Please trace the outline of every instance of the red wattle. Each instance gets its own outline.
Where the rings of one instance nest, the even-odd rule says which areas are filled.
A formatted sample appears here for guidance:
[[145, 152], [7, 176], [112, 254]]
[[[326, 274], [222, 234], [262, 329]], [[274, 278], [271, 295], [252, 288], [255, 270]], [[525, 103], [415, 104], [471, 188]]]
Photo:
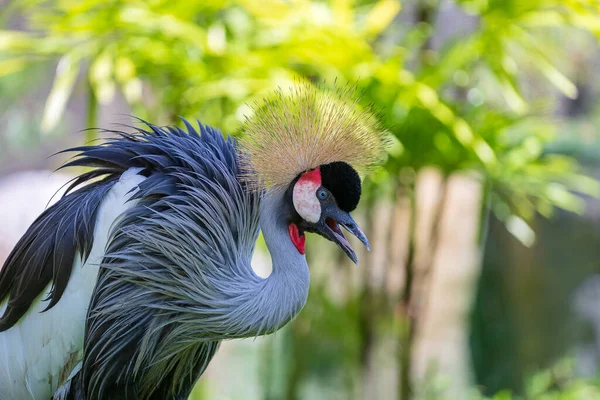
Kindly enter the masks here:
[[290, 223], [288, 227], [288, 232], [291, 240], [294, 245], [297, 249], [300, 254], [305, 255], [305, 242], [306, 238], [304, 234], [300, 234], [299, 230], [296, 224]]

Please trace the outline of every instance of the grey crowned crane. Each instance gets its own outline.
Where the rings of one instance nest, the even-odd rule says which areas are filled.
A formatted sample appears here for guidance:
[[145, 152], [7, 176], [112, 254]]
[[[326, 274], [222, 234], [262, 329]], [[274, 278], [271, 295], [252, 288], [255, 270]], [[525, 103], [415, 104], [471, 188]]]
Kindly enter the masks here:
[[[288, 92], [279, 92], [259, 107], [243, 126], [244, 139], [239, 142], [200, 122], [197, 129], [184, 120], [187, 132], [177, 127], [159, 127], [148, 123], [130, 133], [111, 130], [117, 137], [99, 144], [68, 149], [77, 155], [64, 166], [95, 167], [75, 178], [65, 195], [40, 215], [16, 245], [0, 272], [0, 400], [81, 400], [186, 399], [224, 339], [254, 337], [275, 332], [291, 320], [304, 306], [309, 288], [309, 272], [305, 256], [305, 232], [314, 232], [334, 242], [356, 263], [358, 258], [341, 230], [341, 226], [369, 247], [368, 241], [351, 216], [362, 194], [359, 173], [382, 158], [385, 138], [369, 114], [337, 92], [324, 92], [303, 85]], [[250, 263], [260, 229], [272, 258], [272, 272], [266, 279], [255, 275]]]

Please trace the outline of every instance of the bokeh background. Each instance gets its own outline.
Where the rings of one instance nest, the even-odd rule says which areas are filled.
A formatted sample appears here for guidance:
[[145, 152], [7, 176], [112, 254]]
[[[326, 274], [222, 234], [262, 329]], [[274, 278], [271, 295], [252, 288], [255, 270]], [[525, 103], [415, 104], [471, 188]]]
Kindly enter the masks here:
[[[358, 219], [371, 240], [373, 251], [360, 253], [361, 266], [353, 266], [334, 245], [309, 237], [308, 252], [313, 283], [307, 306], [290, 325], [270, 337], [225, 343], [196, 389], [192, 399], [270, 400], [331, 399], [600, 399], [600, 207], [598, 177], [600, 173], [600, 81], [600, 3], [595, 0], [343, 0], [321, 1], [297, 0], [0, 0], [0, 262], [69, 175], [79, 171], [52, 172], [65, 158], [53, 152], [98, 138], [88, 127], [116, 128], [116, 123], [132, 123], [131, 114], [158, 124], [180, 124], [178, 117], [195, 118], [234, 134], [254, 103], [273, 90], [304, 80], [328, 86], [350, 83], [362, 94], [361, 103], [378, 111], [381, 123], [394, 139], [385, 164], [366, 178]], [[268, 257], [258, 243], [256, 269], [268, 274]]]

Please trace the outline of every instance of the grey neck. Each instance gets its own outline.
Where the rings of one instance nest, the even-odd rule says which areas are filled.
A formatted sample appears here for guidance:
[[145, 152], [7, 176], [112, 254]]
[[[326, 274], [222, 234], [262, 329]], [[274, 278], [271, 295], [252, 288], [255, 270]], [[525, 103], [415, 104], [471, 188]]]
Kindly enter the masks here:
[[308, 274], [308, 268], [305, 256], [299, 253], [289, 237], [288, 226], [287, 209], [284, 202], [284, 192], [280, 190], [267, 192], [261, 200], [259, 211], [259, 217], [261, 229], [272, 260], [273, 268], [273, 273], [304, 273]]
[[262, 324], [266, 334], [282, 327], [300, 311], [306, 302], [310, 280], [308, 267], [305, 256], [299, 253], [289, 237], [288, 230], [288, 222], [283, 191], [268, 191], [261, 200], [259, 212], [260, 224], [263, 235], [272, 260], [272, 274], [263, 281], [262, 288], [257, 296], [261, 304], [266, 317]]

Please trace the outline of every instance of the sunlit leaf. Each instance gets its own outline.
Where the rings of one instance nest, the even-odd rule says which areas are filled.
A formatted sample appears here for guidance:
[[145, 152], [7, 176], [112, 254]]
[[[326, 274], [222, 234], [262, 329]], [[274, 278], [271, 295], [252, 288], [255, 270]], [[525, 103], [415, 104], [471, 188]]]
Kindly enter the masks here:
[[351, 0], [332, 0], [331, 6], [336, 24], [341, 27], [348, 28], [354, 23], [354, 10], [352, 5], [353, 1]]
[[549, 61], [532, 36], [523, 30], [517, 27], [513, 27], [513, 31], [521, 38], [520, 45], [526, 48], [525, 54], [530, 58], [533, 63], [544, 75], [552, 83], [564, 94], [568, 97], [573, 98], [577, 97], [577, 87], [566, 77]]
[[133, 61], [129, 57], [121, 56], [116, 59], [115, 66], [115, 76], [118, 81], [122, 82], [126, 82], [132, 80], [136, 75], [136, 67]]
[[95, 59], [90, 68], [89, 75], [91, 81], [98, 82], [108, 80], [112, 78], [113, 74], [113, 61], [110, 55], [106, 51], [99, 56]]
[[545, 191], [545, 194], [550, 201], [557, 207], [574, 212], [581, 213], [584, 208], [584, 203], [582, 199], [578, 196], [570, 192], [567, 188], [562, 185], [555, 183], [551, 183], [553, 184], [548, 185]]
[[544, 57], [540, 56], [533, 56], [535, 64], [546, 77], [552, 83], [566, 96], [573, 99], [577, 97], [578, 91], [576, 86], [556, 68]]
[[511, 392], [508, 390], [502, 390], [494, 395], [493, 400], [513, 400], [513, 398]]
[[[108, 52], [104, 52], [97, 57], [92, 64], [89, 71], [89, 79], [97, 99], [100, 104], [107, 104], [113, 99], [116, 92], [116, 86], [114, 78], [115, 72], [115, 63], [112, 56]], [[122, 74], [126, 72], [123, 68], [124, 65], [122, 60], [121, 69]]]
[[537, 396], [541, 395], [545, 392], [547, 392], [550, 388], [552, 384], [552, 376], [551, 371], [543, 371], [536, 374], [532, 377], [528, 383], [527, 390], [527, 394], [530, 396]]
[[594, 178], [583, 175], [572, 175], [568, 177], [568, 182], [566, 182], [569, 186], [570, 190], [596, 197], [600, 195], [600, 185], [598, 181]]
[[207, 32], [207, 48], [210, 53], [220, 55], [225, 53], [226, 47], [226, 33], [224, 25], [220, 23], [215, 24], [211, 25]]
[[43, 132], [48, 133], [54, 128], [62, 116], [67, 102], [74, 86], [80, 67], [78, 58], [72, 54], [67, 54], [61, 58], [56, 69], [56, 75], [53, 86], [47, 99], [41, 126]]
[[367, 14], [366, 22], [363, 28], [363, 32], [370, 37], [378, 36], [394, 19], [402, 7], [399, 0], [379, 0]]
[[21, 52], [28, 51], [34, 48], [36, 43], [35, 40], [36, 39], [32, 34], [24, 32], [14, 31], [0, 30], [0, 51], [5, 52]]
[[516, 88], [513, 81], [506, 75], [504, 74], [498, 77], [499, 82], [502, 93], [508, 105], [516, 112], [520, 114], [524, 114], [528, 109], [527, 105], [517, 89]]
[[[281, 19], [289, 12], [290, 8], [289, 3], [281, 0], [240, 0], [239, 3], [254, 16], [258, 18], [271, 19]], [[304, 2], [293, 0], [295, 6], [297, 6]]]
[[546, 27], [551, 26], [558, 27], [562, 26], [567, 22], [564, 14], [561, 13], [557, 10], [541, 10], [537, 11], [529, 12], [520, 18], [520, 22], [525, 26], [530, 27]]
[[3, 75], [8, 75], [21, 70], [27, 66], [29, 61], [26, 57], [20, 57], [16, 58], [13, 58], [5, 60], [0, 60], [0, 77], [5, 76]]
[[529, 247], [534, 246], [536, 238], [535, 233], [531, 227], [521, 218], [517, 216], [513, 215], [506, 220], [506, 226], [509, 232], [523, 244], [524, 246]]

